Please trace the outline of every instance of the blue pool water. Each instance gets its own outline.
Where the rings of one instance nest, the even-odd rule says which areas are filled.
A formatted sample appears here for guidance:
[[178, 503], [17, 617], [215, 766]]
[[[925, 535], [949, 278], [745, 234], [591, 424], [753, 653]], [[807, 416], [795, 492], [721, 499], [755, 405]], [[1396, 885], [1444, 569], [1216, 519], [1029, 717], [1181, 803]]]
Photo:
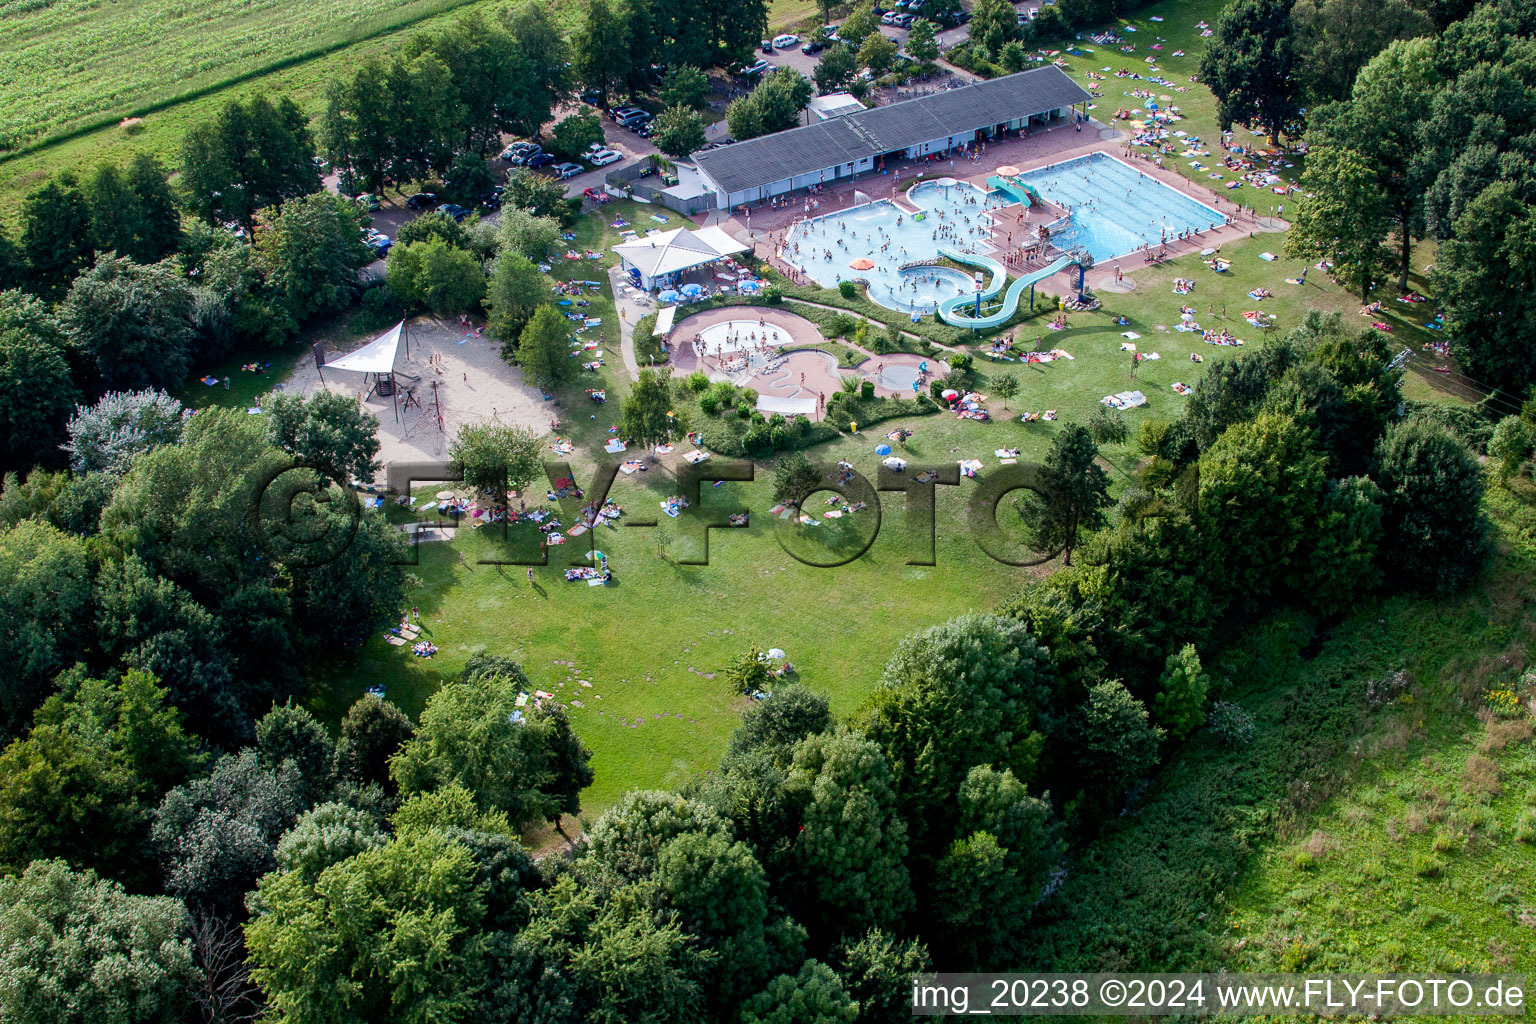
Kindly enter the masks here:
[[893, 282], [885, 275], [870, 279], [869, 294], [872, 300], [883, 306], [905, 312], [932, 313], [943, 300], [973, 289], [970, 275], [953, 268], [940, 266], [918, 266], [898, 271]]
[[[920, 210], [919, 215], [891, 201], [880, 200], [797, 223], [786, 239], [784, 257], [823, 287], [835, 288], [841, 280], [860, 280], [868, 283], [871, 298], [883, 306], [905, 312], [932, 313], [940, 301], [969, 286], [969, 277], [962, 272], [942, 267], [917, 267], [901, 270], [902, 264], [936, 259], [940, 244], [970, 252], [989, 252], [992, 221], [987, 211], [1005, 203], [1005, 198], [964, 182], [949, 186], [924, 181], [907, 191], [906, 199]], [[853, 269], [851, 262], [866, 258], [875, 265], [870, 269]]]
[[1103, 153], [1096, 153], [1022, 173], [1016, 178], [1036, 188], [1044, 198], [1071, 209], [1070, 228], [1053, 236], [1053, 241], [1062, 248], [1083, 248], [1100, 261], [1131, 253], [1146, 245], [1157, 246], [1165, 236], [1170, 238], [1187, 229], [1203, 230], [1226, 223], [1224, 215], [1124, 163]]

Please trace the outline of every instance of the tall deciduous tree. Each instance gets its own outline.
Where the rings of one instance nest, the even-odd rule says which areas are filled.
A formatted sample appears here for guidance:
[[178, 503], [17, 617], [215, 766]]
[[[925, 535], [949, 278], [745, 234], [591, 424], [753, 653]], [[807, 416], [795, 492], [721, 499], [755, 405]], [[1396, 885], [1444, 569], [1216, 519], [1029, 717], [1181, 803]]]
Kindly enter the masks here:
[[315, 152], [306, 114], [287, 96], [274, 103], [262, 94], [227, 104], [211, 118], [191, 127], [182, 141], [181, 183], [193, 211], [210, 222], [235, 221], [251, 229], [258, 210], [319, 190], [320, 176], [313, 160]]
[[470, 1017], [481, 982], [486, 939], [479, 929], [486, 908], [471, 850], [434, 830], [412, 831], [380, 847], [366, 850], [330, 866], [312, 880], [299, 870], [274, 873], [263, 878], [255, 898], [260, 913], [245, 927], [254, 976], [272, 1009], [289, 1024], [368, 1024], [385, 1019], [462, 1020]]
[[405, 246], [396, 245], [390, 250], [386, 270], [389, 287], [412, 308], [424, 308], [439, 317], [473, 310], [485, 296], [486, 279], [478, 260], [466, 250], [448, 247], [442, 240], [435, 238]]
[[501, 495], [526, 488], [537, 476], [541, 467], [539, 459], [541, 447], [536, 436], [528, 429], [517, 425], [492, 422], [464, 424], [448, 448], [450, 457], [461, 468], [466, 483], [475, 488], [489, 490]]
[[381, 464], [375, 460], [379, 450], [377, 418], [362, 410], [354, 398], [325, 390], [319, 390], [307, 399], [291, 394], [278, 394], [271, 397], [266, 406], [269, 437], [272, 444], [322, 471], [335, 480], [345, 482], [350, 478], [363, 482], [371, 481]]
[[1299, 0], [1291, 11], [1298, 62], [1297, 72], [1312, 104], [1349, 97], [1357, 72], [1394, 40], [1405, 40], [1430, 33], [1432, 24], [1429, 18], [1404, 0]]
[[29, 193], [22, 202], [20, 248], [27, 270], [27, 285], [30, 290], [47, 300], [55, 300], [64, 294], [73, 278], [89, 264], [92, 252], [91, 214], [89, 205], [74, 175], [66, 172]]
[[1021, 31], [1015, 9], [1005, 0], [978, 0], [973, 9], [973, 17], [969, 29], [970, 39], [981, 46], [990, 56], [997, 57], [1007, 43], [1021, 39]]
[[823, 93], [837, 91], [847, 86], [859, 68], [858, 59], [854, 50], [847, 44], [840, 42], [829, 46], [816, 66], [813, 73], [817, 88]]
[[1065, 564], [1069, 565], [1080, 531], [1097, 529], [1105, 523], [1105, 510], [1109, 505], [1107, 473], [1097, 464], [1098, 448], [1087, 428], [1076, 424], [1067, 427], [1054, 437], [1041, 474], [1041, 492], [1031, 492], [1030, 502], [1033, 517], [1030, 525], [1033, 546], [1039, 551], [1063, 550]]
[[936, 27], [933, 22], [925, 18], [920, 18], [911, 25], [906, 43], [906, 51], [914, 59], [922, 63], [931, 63], [939, 57], [940, 49], [935, 37]]
[[481, 677], [439, 691], [428, 700], [414, 736], [393, 759], [390, 772], [403, 793], [430, 792], [457, 784], [472, 792], [481, 809], [503, 812], [517, 826], [555, 817], [569, 808], [572, 778], [585, 769], [584, 749], [573, 749], [561, 736], [557, 723], [547, 716], [525, 715], [518, 706], [520, 682], [501, 676]]
[[1413, 588], [1441, 594], [1451, 593], [1480, 573], [1489, 551], [1488, 525], [1481, 509], [1483, 473], [1475, 458], [1462, 442], [1439, 425], [1414, 416], [1391, 427], [1376, 448], [1377, 468], [1374, 476], [1384, 495], [1386, 541], [1392, 552], [1390, 567], [1397, 578]]
[[1291, 13], [1292, 0], [1234, 0], [1218, 17], [1215, 37], [1201, 60], [1200, 77], [1217, 97], [1219, 121], [1224, 130], [1239, 122], [1261, 127], [1275, 143], [1298, 122], [1301, 108], [1296, 54]]
[[535, 309], [519, 336], [517, 354], [526, 379], [551, 391], [577, 374], [577, 363], [573, 360], [567, 340], [569, 333], [565, 319], [551, 306], [546, 304]]
[[340, 777], [362, 785], [373, 784], [384, 786], [389, 784], [389, 760], [414, 733], [414, 726], [408, 717], [393, 703], [371, 694], [366, 694], [351, 706], [341, 724], [336, 747], [337, 772]]
[[52, 341], [18, 328], [0, 328], [0, 466], [8, 470], [24, 470], [39, 464], [54, 465], [60, 459], [60, 444], [64, 439], [64, 425], [78, 396], [64, 349]]
[[811, 736], [797, 748], [786, 786], [791, 802], [801, 808], [801, 827], [788, 853], [789, 869], [784, 881], [796, 916], [822, 938], [860, 932], [871, 926], [895, 927], [913, 907], [913, 894], [905, 862], [908, 846], [906, 825], [899, 814], [897, 793], [890, 766], [877, 743], [852, 732]]
[[61, 310], [61, 317], [77, 350], [89, 361], [93, 373], [103, 386], [117, 390], [178, 386], [185, 380], [193, 353], [193, 294], [171, 260], [145, 267], [125, 257], [102, 255], [93, 268], [76, 279]]
[[681, 106], [670, 106], [656, 120], [654, 138], [657, 148], [666, 155], [676, 158], [683, 158], [703, 147], [706, 141], [704, 120], [695, 110]]
[[1332, 260], [1335, 273], [1349, 281], [1359, 293], [1362, 303], [1367, 303], [1378, 273], [1390, 265], [1391, 255], [1386, 243], [1396, 217], [1394, 208], [1380, 186], [1379, 174], [1366, 156], [1331, 144], [1313, 151], [1301, 180], [1310, 197], [1298, 207], [1294, 229], [1286, 236], [1286, 255], [1305, 260], [1324, 258]]
[[668, 107], [679, 106], [694, 110], [700, 110], [706, 105], [710, 91], [708, 76], [696, 66], [680, 65], [667, 70], [659, 96]]
[[1199, 506], [1211, 558], [1217, 577], [1225, 581], [1233, 598], [1249, 603], [1268, 593], [1305, 554], [1308, 535], [1314, 527], [1324, 484], [1323, 459], [1314, 449], [1311, 433], [1289, 416], [1264, 413], [1251, 422], [1231, 426], [1200, 459]]
[[677, 434], [678, 428], [670, 372], [642, 369], [630, 395], [624, 399], [621, 411], [620, 433], [630, 443], [646, 449], [665, 443]]
[[955, 793], [971, 768], [981, 763], [1012, 768], [1019, 777], [1030, 778], [1043, 745], [1039, 712], [1045, 705], [1052, 677], [1049, 658], [1022, 624], [996, 615], [965, 615], [902, 639], [886, 666], [880, 688], [870, 698], [865, 711], [865, 731], [886, 753], [918, 853], [931, 856], [939, 852], [953, 837], [954, 804], [946, 794]]
[[573, 71], [584, 86], [600, 93], [602, 105], [606, 105], [610, 93], [629, 78], [631, 53], [626, 24], [610, 0], [589, 0], [584, 16], [570, 43]]
[[533, 262], [519, 252], [504, 252], [497, 259], [487, 288], [488, 329], [491, 336], [503, 341], [503, 357], [517, 352], [517, 346], [524, 329], [539, 308], [550, 304], [550, 292], [543, 276]]
[[123, 169], [112, 163], [101, 164], [84, 183], [83, 189], [92, 217], [91, 242], [98, 251], [115, 252], [141, 263], [153, 263], [177, 252], [180, 233], [179, 213], [163, 167], [151, 156], [141, 153], [135, 155]]
[[127, 472], [136, 458], [143, 453], [180, 439], [183, 423], [181, 403], [162, 390], [147, 389], [134, 392], [109, 392], [88, 408], [81, 406], [67, 424], [69, 439], [67, 447], [71, 469], [77, 473], [103, 472], [118, 475]]
[[287, 202], [280, 211], [268, 211], [255, 231], [254, 245], [270, 289], [294, 319], [300, 323], [314, 316], [343, 309], [353, 300], [358, 289], [357, 271], [372, 258], [362, 243], [361, 212], [356, 204], [334, 194], [315, 194]]

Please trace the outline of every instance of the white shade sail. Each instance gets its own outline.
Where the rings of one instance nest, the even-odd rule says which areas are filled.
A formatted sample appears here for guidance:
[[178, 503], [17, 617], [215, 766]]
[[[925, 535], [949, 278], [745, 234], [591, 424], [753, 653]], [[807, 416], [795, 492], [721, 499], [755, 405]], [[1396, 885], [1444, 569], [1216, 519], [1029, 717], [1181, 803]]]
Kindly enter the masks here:
[[405, 323], [403, 320], [389, 331], [355, 351], [326, 363], [324, 367], [366, 373], [389, 373], [393, 368]]

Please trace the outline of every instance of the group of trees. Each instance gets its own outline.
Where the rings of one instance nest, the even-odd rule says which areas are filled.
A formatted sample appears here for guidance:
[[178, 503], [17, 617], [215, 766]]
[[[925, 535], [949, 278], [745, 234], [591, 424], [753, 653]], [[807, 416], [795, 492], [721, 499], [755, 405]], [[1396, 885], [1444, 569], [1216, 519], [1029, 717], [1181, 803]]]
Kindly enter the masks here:
[[[221, 743], [246, 738], [252, 711], [305, 688], [304, 661], [359, 641], [403, 601], [404, 575], [399, 536], [373, 514], [352, 522], [344, 502], [310, 500], [314, 480], [308, 471], [287, 469], [296, 459], [336, 478], [373, 475], [378, 447], [373, 421], [347, 396], [277, 397], [270, 416], [259, 420], [231, 410], [206, 410], [184, 421], [179, 403], [162, 392], [111, 393], [68, 422], [69, 470], [6, 476], [0, 500], [0, 589], [9, 626], [0, 639], [0, 653], [11, 667], [0, 689], [0, 724], [11, 736], [26, 725], [65, 672], [149, 672], [199, 735]], [[303, 557], [312, 538], [342, 537], [349, 557], [331, 560]]]
[[457, 157], [480, 162], [497, 148], [503, 132], [533, 136], [550, 117], [555, 103], [570, 90], [569, 48], [543, 8], [530, 2], [490, 20], [472, 11], [437, 34], [417, 34], [395, 55], [365, 59], [349, 79], [332, 80], [316, 130], [321, 151], [343, 177], [343, 185], [353, 191], [381, 191], [386, 180], [413, 181], [434, 174], [452, 181]]
[[1400, 293], [1408, 291], [1414, 242], [1425, 237], [1438, 243], [1432, 282], [1447, 333], [1468, 373], [1482, 383], [1522, 393], [1536, 379], [1531, 338], [1536, 335], [1536, 268], [1530, 257], [1536, 180], [1526, 155], [1536, 141], [1536, 22], [1528, 5], [1502, 0], [1478, 4], [1410, 5], [1400, 0], [1302, 0], [1293, 7], [1278, 0], [1239, 0], [1224, 11], [1202, 73], [1221, 101], [1223, 121], [1248, 121], [1275, 135], [1297, 131], [1304, 106], [1309, 159], [1301, 183], [1309, 198], [1297, 207], [1295, 228], [1286, 241], [1289, 255], [1332, 259], [1335, 272], [1368, 302], [1374, 286], [1392, 276]]

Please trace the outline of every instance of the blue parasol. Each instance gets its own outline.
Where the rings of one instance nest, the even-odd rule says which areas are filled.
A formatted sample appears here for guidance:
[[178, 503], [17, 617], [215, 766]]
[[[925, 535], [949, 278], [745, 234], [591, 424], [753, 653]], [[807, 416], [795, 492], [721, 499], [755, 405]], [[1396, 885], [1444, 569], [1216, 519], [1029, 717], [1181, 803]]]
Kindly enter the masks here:
[[663, 302], [677, 302], [681, 295], [675, 290], [669, 289], [659, 293], [658, 297], [658, 301]]
[[890, 455], [892, 451], [890, 445], [881, 443], [875, 450], [877, 455], [884, 456]]

